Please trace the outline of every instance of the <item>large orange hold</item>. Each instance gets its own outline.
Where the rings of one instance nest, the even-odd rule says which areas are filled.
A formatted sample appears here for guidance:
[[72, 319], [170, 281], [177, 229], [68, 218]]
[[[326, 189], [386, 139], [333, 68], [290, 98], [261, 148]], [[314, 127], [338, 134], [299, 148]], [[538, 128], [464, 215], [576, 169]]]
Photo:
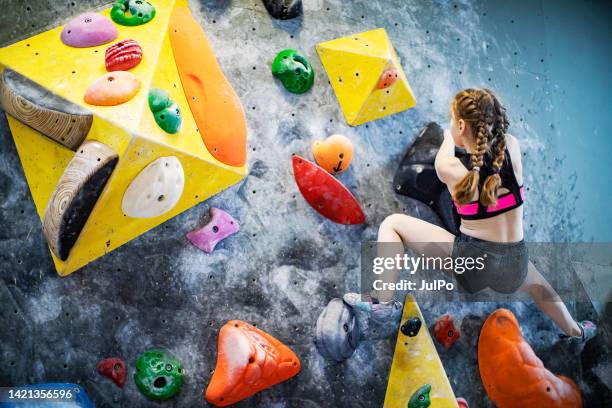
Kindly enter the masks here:
[[213, 51], [204, 32], [198, 23], [194, 20], [187, 7], [176, 7], [171, 17], [169, 28], [169, 35], [175, 60], [185, 95], [203, 141], [211, 155], [225, 164], [238, 167], [246, 164], [246, 120], [241, 102], [220, 68]]
[[581, 392], [575, 383], [567, 377], [555, 375], [545, 368], [542, 362], [522, 336], [519, 324], [513, 313], [506, 309], [498, 309], [489, 316], [485, 322], [481, 331], [478, 346], [478, 360], [482, 382], [487, 393], [498, 408], [523, 408], [527, 407], [550, 408], [582, 408]]
[[300, 361], [293, 351], [272, 336], [253, 326], [238, 320], [233, 320], [226, 323], [221, 329], [219, 335], [217, 364], [205, 394], [207, 401], [216, 406], [228, 406], [249, 397], [262, 390], [284, 381], [298, 374], [301, 366]]

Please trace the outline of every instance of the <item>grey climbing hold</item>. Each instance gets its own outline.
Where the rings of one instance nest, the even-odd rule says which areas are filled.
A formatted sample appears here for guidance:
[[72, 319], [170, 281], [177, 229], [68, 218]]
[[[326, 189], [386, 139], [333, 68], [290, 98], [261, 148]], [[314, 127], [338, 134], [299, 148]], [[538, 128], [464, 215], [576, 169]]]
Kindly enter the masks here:
[[318, 318], [316, 326], [315, 341], [318, 350], [321, 355], [327, 359], [341, 362], [347, 359], [353, 354], [359, 343], [359, 328], [352, 308], [339, 298], [333, 298], [322, 312]]

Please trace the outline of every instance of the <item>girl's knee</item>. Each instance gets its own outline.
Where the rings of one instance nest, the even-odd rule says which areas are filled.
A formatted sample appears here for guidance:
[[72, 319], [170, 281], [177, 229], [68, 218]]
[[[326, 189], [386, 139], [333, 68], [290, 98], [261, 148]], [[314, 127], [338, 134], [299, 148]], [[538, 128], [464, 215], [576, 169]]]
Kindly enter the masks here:
[[397, 214], [392, 214], [386, 217], [383, 221], [380, 226], [380, 229], [385, 229], [397, 231], [398, 225], [399, 227], [400, 222], [404, 222], [406, 221], [405, 217], [411, 218], [411, 217], [404, 214], [403, 214], [395, 213]]

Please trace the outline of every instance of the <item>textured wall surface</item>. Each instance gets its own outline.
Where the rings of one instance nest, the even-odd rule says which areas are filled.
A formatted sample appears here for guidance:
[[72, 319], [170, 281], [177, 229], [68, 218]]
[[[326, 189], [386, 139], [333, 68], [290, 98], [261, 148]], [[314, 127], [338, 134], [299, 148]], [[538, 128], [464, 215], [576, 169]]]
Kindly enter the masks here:
[[[250, 176], [240, 184], [182, 214], [66, 278], [57, 278], [4, 115], [0, 117], [0, 285], [0, 386], [60, 380], [80, 382], [99, 406], [150, 406], [191, 407], [205, 404], [202, 394], [214, 368], [218, 330], [228, 319], [240, 319], [256, 324], [292, 347], [302, 359], [302, 374], [238, 405], [246, 407], [373, 407], [382, 405], [395, 340], [364, 342], [354, 356], [342, 365], [327, 364], [318, 354], [312, 341], [315, 319], [330, 299], [358, 289], [360, 241], [375, 239], [378, 224], [390, 213], [403, 212], [438, 222], [427, 206], [394, 194], [391, 181], [398, 162], [422, 125], [432, 119], [447, 124], [449, 99], [457, 90], [469, 86], [486, 86], [496, 90], [509, 109], [512, 133], [522, 141], [528, 190], [525, 216], [526, 240], [534, 241], [582, 240], [584, 220], [571, 209], [578, 193], [574, 182], [556, 176], [565, 159], [558, 151], [559, 123], [552, 94], [560, 94], [564, 87], [549, 76], [551, 50], [543, 22], [546, 17], [541, 2], [413, 0], [376, 1], [304, 0], [304, 16], [287, 22], [272, 21], [259, 0], [206, 0], [189, 4], [207, 33], [225, 71], [242, 100], [248, 118]], [[348, 128], [314, 49], [315, 43], [378, 27], [387, 28], [419, 103], [415, 109], [356, 128]], [[291, 153], [309, 156], [312, 140], [341, 132], [352, 139], [356, 150], [351, 168], [338, 177], [361, 201], [368, 221], [365, 226], [345, 227], [321, 219], [302, 198], [292, 177]], [[585, 392], [591, 408], [608, 404], [610, 393], [597, 378], [594, 357], [601, 353], [602, 339], [589, 344], [582, 356], [556, 341], [556, 328], [530, 303], [505, 304], [517, 314], [527, 338], [548, 367], [576, 379]], [[151, 346], [165, 347], [181, 358], [188, 374], [180, 395], [162, 404], [147, 402], [129, 378], [123, 391], [95, 373], [95, 363], [107, 356], [122, 356], [131, 368], [138, 353]], [[449, 351], [439, 350], [454, 389], [476, 407], [490, 406], [480, 382], [476, 359], [477, 334], [486, 315], [501, 305], [493, 303], [468, 304], [434, 303], [421, 305], [429, 322], [449, 310], [462, 322], [464, 338]], [[57, 1], [23, 2], [0, 0], [4, 12], [0, 17], [0, 44], [6, 44], [65, 21], [67, 17], [105, 2], [95, 1]], [[290, 95], [270, 76], [269, 65], [280, 48], [299, 48], [309, 57], [317, 73], [314, 89], [302, 96]], [[242, 223], [240, 233], [223, 242], [213, 254], [202, 253], [185, 241], [184, 234], [204, 223], [210, 206], [222, 207]], [[590, 307], [572, 304], [580, 319], [589, 317]]]

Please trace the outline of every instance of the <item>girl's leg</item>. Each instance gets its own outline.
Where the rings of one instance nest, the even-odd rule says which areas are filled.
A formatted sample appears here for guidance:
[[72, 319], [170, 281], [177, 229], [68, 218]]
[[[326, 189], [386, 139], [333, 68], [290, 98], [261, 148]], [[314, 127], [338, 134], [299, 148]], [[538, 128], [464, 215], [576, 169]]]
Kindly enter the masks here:
[[553, 320], [557, 325], [567, 336], [578, 337], [582, 335], [582, 330], [570, 314], [567, 308], [557, 293], [530, 261], [528, 267], [528, 273], [525, 281], [519, 290], [528, 293], [533, 299], [541, 310]]
[[[416, 256], [423, 255], [430, 257], [445, 257], [451, 254], [455, 236], [442, 228], [417, 218], [402, 214], [394, 214], [389, 216], [381, 223], [378, 233], [378, 240], [377, 257], [394, 257], [398, 255], [403, 256], [405, 246], [411, 249]], [[394, 269], [389, 270], [385, 269], [380, 278], [385, 283], [392, 283], [397, 282], [400, 270]], [[383, 303], [394, 300], [395, 291], [387, 290], [371, 294]]]

